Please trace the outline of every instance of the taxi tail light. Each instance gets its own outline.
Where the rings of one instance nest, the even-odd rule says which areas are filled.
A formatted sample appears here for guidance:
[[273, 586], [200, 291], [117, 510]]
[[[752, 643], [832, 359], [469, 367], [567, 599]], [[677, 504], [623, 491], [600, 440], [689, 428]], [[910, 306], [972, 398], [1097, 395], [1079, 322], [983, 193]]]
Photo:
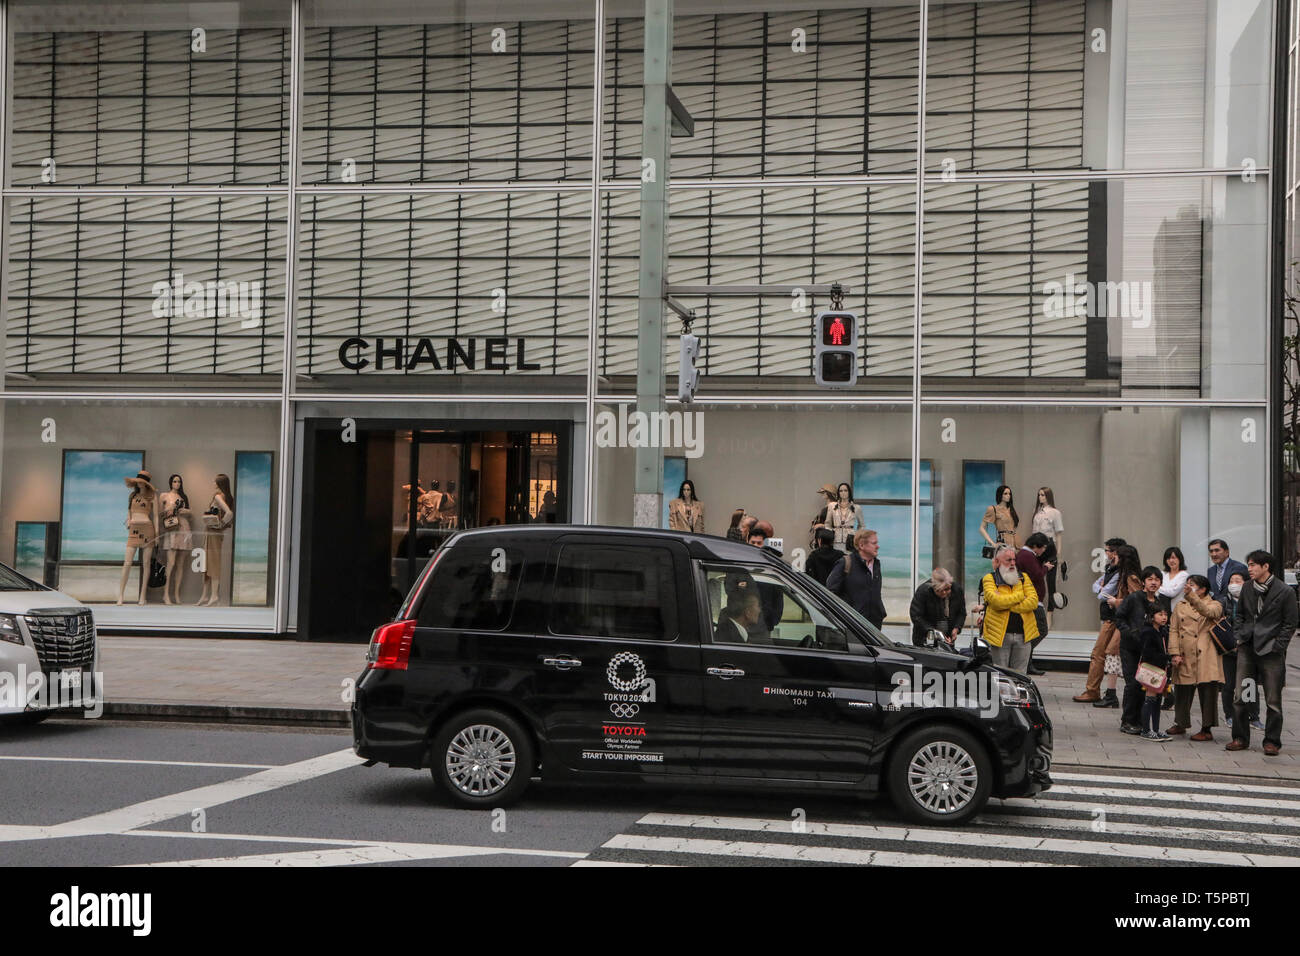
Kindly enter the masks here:
[[416, 625], [415, 620], [403, 620], [381, 626], [373, 632], [371, 640], [371, 655], [370, 668], [375, 669], [407, 670], [412, 640]]

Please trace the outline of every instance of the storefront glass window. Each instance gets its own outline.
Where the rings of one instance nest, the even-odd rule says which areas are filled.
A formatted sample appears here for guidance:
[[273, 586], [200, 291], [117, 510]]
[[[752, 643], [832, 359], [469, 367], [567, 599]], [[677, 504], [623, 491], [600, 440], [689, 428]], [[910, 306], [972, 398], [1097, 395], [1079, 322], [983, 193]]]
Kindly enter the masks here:
[[195, 402], [148, 405], [105, 400], [68, 402], [10, 400], [3, 405], [3, 484], [0, 490], [0, 561], [13, 564], [30, 576], [94, 607], [98, 622], [129, 627], [267, 627], [274, 596], [278, 415], [273, 405]]

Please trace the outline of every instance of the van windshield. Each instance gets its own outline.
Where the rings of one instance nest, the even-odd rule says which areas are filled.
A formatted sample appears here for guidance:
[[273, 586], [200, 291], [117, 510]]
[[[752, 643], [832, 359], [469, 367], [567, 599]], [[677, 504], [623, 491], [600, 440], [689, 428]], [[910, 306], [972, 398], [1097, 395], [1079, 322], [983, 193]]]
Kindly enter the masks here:
[[35, 591], [44, 590], [44, 587], [26, 578], [4, 565], [0, 563], [0, 591]]

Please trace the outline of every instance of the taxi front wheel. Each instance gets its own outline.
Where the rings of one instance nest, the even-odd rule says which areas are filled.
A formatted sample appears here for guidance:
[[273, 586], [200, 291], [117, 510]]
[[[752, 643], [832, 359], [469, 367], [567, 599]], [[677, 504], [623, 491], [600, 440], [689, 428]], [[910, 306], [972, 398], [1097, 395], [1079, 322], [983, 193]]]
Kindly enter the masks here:
[[954, 725], [918, 729], [908, 734], [895, 751], [888, 771], [888, 788], [895, 806], [909, 819], [926, 824], [957, 824], [965, 822], [979, 812], [988, 801], [992, 784], [992, 766], [986, 750], [979, 740], [970, 732]]
[[447, 722], [434, 738], [431, 753], [431, 773], [436, 784], [457, 804], [465, 808], [480, 809], [502, 807], [517, 800], [528, 785], [534, 764], [533, 747], [527, 732], [512, 718], [498, 711], [487, 709], [475, 709], [455, 716]]

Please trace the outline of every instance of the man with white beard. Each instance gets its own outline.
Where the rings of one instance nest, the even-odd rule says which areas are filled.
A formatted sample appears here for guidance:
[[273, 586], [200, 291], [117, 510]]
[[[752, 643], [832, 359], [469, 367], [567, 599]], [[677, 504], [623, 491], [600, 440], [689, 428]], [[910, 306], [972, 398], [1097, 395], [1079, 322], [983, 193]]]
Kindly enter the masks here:
[[983, 628], [983, 640], [990, 646], [993, 663], [1024, 674], [1030, 657], [1030, 643], [1039, 636], [1035, 613], [1039, 599], [1032, 582], [1016, 568], [1014, 550], [1006, 545], [999, 545], [993, 557], [993, 570], [984, 576], [981, 582], [981, 589], [986, 607]]

